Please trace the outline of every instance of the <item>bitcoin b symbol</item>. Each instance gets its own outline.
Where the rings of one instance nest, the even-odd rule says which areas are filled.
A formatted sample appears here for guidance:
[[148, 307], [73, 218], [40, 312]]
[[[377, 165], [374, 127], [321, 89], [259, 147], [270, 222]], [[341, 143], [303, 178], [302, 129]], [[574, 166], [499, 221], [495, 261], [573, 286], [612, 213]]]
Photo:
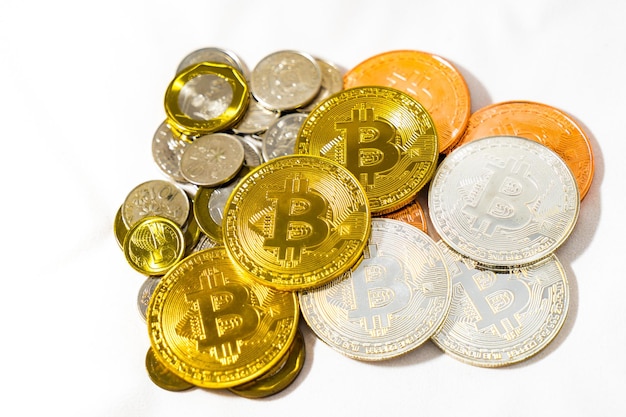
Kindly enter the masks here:
[[350, 320], [365, 320], [365, 327], [373, 336], [381, 336], [385, 334], [390, 326], [392, 314], [405, 307], [410, 299], [410, 290], [407, 284], [395, 278], [403, 276], [403, 266], [396, 258], [382, 255], [378, 255], [376, 245], [369, 245], [369, 256], [365, 258], [352, 274], [356, 304], [356, 308], [347, 313]]
[[527, 204], [535, 199], [538, 193], [538, 187], [527, 175], [529, 168], [529, 164], [510, 159], [504, 168], [494, 165], [489, 165], [493, 172], [476, 206], [467, 205], [461, 210], [474, 218], [472, 226], [475, 230], [480, 230], [484, 227], [484, 233], [490, 237], [498, 227], [511, 230], [517, 230], [525, 226], [531, 221], [533, 214]]
[[375, 175], [392, 169], [400, 160], [400, 151], [391, 141], [395, 138], [396, 131], [393, 125], [383, 119], [375, 119], [373, 109], [367, 108], [362, 111], [361, 109], [352, 109], [352, 119], [347, 121], [334, 123], [336, 129], [345, 131], [346, 150], [345, 154], [346, 162], [345, 166], [350, 171], [366, 186], [374, 184]]
[[285, 189], [278, 191], [271, 191], [267, 193], [267, 198], [276, 200], [276, 206], [274, 218], [274, 227], [272, 236], [265, 239], [264, 246], [278, 248], [278, 260], [296, 261], [300, 260], [301, 253], [304, 248], [312, 247], [320, 244], [327, 238], [329, 231], [329, 226], [323, 216], [327, 210], [327, 201], [318, 193], [309, 189], [309, 181], [305, 178], [288, 178], [285, 183]]

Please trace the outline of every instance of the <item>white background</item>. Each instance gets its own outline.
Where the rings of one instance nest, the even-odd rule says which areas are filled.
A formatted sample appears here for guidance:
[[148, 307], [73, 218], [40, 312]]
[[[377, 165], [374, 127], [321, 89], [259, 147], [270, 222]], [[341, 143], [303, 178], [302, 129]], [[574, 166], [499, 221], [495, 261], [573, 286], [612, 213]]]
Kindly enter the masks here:
[[[285, 416], [289, 415], [548, 416], [626, 416], [626, 335], [625, 314], [626, 278], [623, 271], [625, 192], [626, 2], [605, 0], [445, 1], [159, 1], [24, 1], [2, 0], [0, 7], [0, 91], [3, 271], [0, 281], [1, 415], [128, 416]], [[151, 384], [143, 364], [149, 343], [146, 327], [137, 310], [136, 297], [143, 278], [128, 266], [111, 230], [115, 214], [129, 190], [143, 181], [163, 177], [150, 156], [152, 136], [164, 118], [163, 95], [181, 59], [195, 49], [211, 46], [233, 50], [252, 68], [263, 56], [282, 49], [299, 49], [349, 69], [370, 56], [395, 49], [416, 49], [440, 55], [455, 64], [469, 83], [473, 110], [504, 100], [534, 100], [562, 109], [580, 123], [589, 135], [595, 155], [595, 178], [582, 206], [576, 230], [557, 252], [571, 283], [571, 311], [563, 330], [548, 348], [527, 362], [500, 369], [485, 369], [466, 365], [444, 354], [430, 342], [401, 358], [376, 364], [350, 360], [322, 344], [302, 322], [308, 355], [302, 373], [286, 391], [261, 401], [240, 398], [227, 391], [194, 390], [182, 393], [167, 392]]]

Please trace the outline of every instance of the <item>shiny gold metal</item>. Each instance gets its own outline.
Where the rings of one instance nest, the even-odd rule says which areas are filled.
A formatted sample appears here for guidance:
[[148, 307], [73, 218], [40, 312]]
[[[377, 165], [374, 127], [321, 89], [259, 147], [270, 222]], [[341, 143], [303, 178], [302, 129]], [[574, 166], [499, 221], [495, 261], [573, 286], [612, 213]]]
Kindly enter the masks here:
[[326, 158], [308, 155], [289, 155], [273, 159], [253, 170], [237, 184], [226, 205], [223, 222], [224, 243], [233, 262], [252, 279], [270, 287], [283, 290], [297, 290], [318, 286], [335, 278], [350, 268], [360, 259], [370, 231], [370, 212], [365, 191], [352, 173], [342, 166]]
[[408, 94], [388, 87], [370, 86], [344, 90], [331, 96], [315, 108], [308, 116], [300, 130], [296, 145], [296, 153], [322, 156], [343, 165], [356, 177], [365, 189], [373, 216], [393, 211], [409, 203], [434, 174], [438, 156], [438, 136], [431, 116], [421, 104]]
[[176, 392], [183, 391], [193, 388], [194, 386], [167, 369], [156, 357], [152, 348], [149, 348], [146, 355], [145, 362], [146, 369], [150, 378], [153, 383], [163, 389]]
[[123, 248], [125, 256], [129, 264], [137, 271], [145, 275], [157, 276], [165, 274], [172, 266], [182, 259], [185, 250], [184, 235], [180, 226], [171, 220], [162, 217], [150, 216], [142, 219], [130, 228], [124, 239]]
[[124, 222], [122, 216], [122, 207], [120, 206], [115, 216], [113, 228], [117, 243], [123, 250], [123, 245], [124, 239], [129, 229]]
[[297, 298], [293, 293], [275, 290], [248, 279], [230, 260], [224, 248], [212, 248], [193, 253], [181, 261], [165, 275], [153, 293], [147, 312], [147, 319], [150, 342], [157, 358], [167, 369], [195, 386], [206, 388], [227, 388], [243, 384], [257, 378], [272, 369], [289, 349], [297, 331], [299, 315], [299, 306]]
[[300, 372], [305, 362], [306, 350], [302, 333], [299, 329], [289, 350], [277, 365], [265, 374], [258, 378], [245, 384], [229, 388], [230, 391], [240, 396], [248, 398], [262, 398], [277, 394], [287, 388], [293, 382]]
[[249, 93], [248, 86], [244, 77], [238, 70], [229, 65], [209, 62], [204, 62], [189, 67], [177, 74], [168, 87], [165, 96], [165, 109], [167, 118], [175, 133], [179, 136], [192, 138], [198, 136], [224, 130], [236, 124], [245, 113], [249, 99]]
[[360, 86], [375, 85], [388, 86], [402, 91], [410, 95], [423, 105], [430, 114], [435, 124], [439, 139], [439, 153], [444, 152], [458, 142], [466, 127], [471, 112], [470, 93], [464, 78], [457, 68], [448, 61], [440, 56], [421, 51], [411, 50], [395, 50], [382, 53], [371, 57], [358, 64], [344, 75], [344, 89]]

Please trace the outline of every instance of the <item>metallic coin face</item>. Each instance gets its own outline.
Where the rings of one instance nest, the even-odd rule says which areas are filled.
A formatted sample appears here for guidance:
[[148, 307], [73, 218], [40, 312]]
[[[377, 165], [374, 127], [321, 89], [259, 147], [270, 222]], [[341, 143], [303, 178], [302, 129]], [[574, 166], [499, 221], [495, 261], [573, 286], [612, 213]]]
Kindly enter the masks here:
[[344, 89], [360, 86], [375, 85], [392, 87], [410, 95], [423, 105], [430, 114], [436, 127], [439, 139], [439, 152], [443, 152], [453, 146], [461, 137], [470, 117], [471, 107], [469, 90], [463, 77], [460, 73], [450, 62], [439, 56], [421, 51], [405, 50], [397, 50], [383, 53], [369, 58], [347, 71], [344, 77]]
[[575, 176], [578, 185], [581, 201], [590, 187], [594, 172], [594, 159], [590, 140], [581, 126], [572, 118], [564, 112], [546, 104], [526, 101], [510, 101], [495, 104], [482, 108], [471, 115], [467, 128], [457, 146], [479, 138], [506, 135], [523, 137], [541, 143], [554, 151], [564, 160]]
[[295, 146], [299, 131], [302, 125], [308, 116], [302, 113], [291, 113], [281, 117], [269, 127], [263, 136], [262, 145], [262, 152], [265, 162], [281, 156], [292, 155], [295, 153]]
[[206, 388], [227, 388], [239, 385], [255, 379], [267, 372], [286, 354], [296, 334], [299, 315], [298, 299], [293, 293], [278, 291], [254, 282], [242, 275], [240, 270], [233, 265], [224, 248], [213, 248], [191, 254], [179, 263], [163, 278], [154, 293], [148, 308], [147, 318], [150, 341], [156, 357], [170, 371], [191, 384]]
[[214, 133], [199, 137], [185, 149], [180, 162], [181, 172], [187, 181], [198, 186], [213, 187], [224, 183], [235, 177], [243, 165], [245, 154], [244, 147], [240, 141], [235, 135], [224, 133]]
[[381, 217], [398, 220], [402, 221], [416, 227], [426, 233], [427, 233], [427, 221], [422, 207], [418, 201], [415, 199], [402, 208], [398, 210], [382, 215]]
[[191, 251], [192, 253], [194, 252], [198, 252], [207, 249], [213, 248], [219, 246], [223, 246], [222, 243], [215, 240], [204, 234], [201, 234], [201, 235], [196, 245]]
[[175, 136], [168, 124], [165, 120], [158, 128], [153, 137], [152, 146], [152, 153], [154, 161], [162, 172], [174, 181], [183, 183], [187, 181], [180, 172], [180, 161], [185, 148], [189, 143]]
[[233, 127], [233, 132], [241, 134], [259, 134], [264, 132], [280, 117], [281, 113], [276, 110], [271, 110], [264, 107], [252, 96], [250, 99], [248, 107], [245, 113], [239, 123]]
[[306, 106], [296, 110], [306, 113], [310, 112], [320, 103], [333, 94], [337, 93], [343, 89], [343, 75], [341, 69], [332, 63], [315, 57], [315, 59], [320, 68], [322, 75], [321, 87], [315, 98]]
[[148, 306], [153, 293], [156, 287], [160, 281], [160, 277], [154, 277], [150, 276], [145, 279], [138, 292], [137, 299], [137, 305], [140, 315], [145, 322], [146, 316]]
[[443, 160], [431, 182], [428, 199], [430, 218], [440, 238], [458, 252], [486, 265], [497, 266], [512, 266], [532, 263], [550, 254], [564, 242], [575, 226], [579, 211], [580, 202], [576, 181], [568, 167], [558, 155], [544, 145], [524, 138], [509, 136], [501, 136], [479, 139], [468, 143], [456, 149]]
[[166, 91], [165, 98], [165, 109], [168, 122], [179, 137], [181, 135], [194, 137], [228, 129], [237, 123], [244, 114], [247, 108], [249, 100], [249, 93], [247, 84], [241, 73], [234, 68], [224, 64], [203, 62], [185, 69], [172, 80]]
[[179, 63], [176, 74], [179, 74], [189, 67], [200, 63], [207, 62], [220, 63], [228, 65], [237, 69], [247, 79], [249, 76], [249, 70], [243, 61], [233, 52], [225, 49], [214, 47], [208, 47], [206, 48], [199, 49], [190, 53]]
[[163, 389], [176, 392], [183, 391], [193, 388], [194, 386], [167, 369], [156, 357], [152, 348], [149, 348], [146, 355], [145, 364], [148, 374], [153, 383]]
[[558, 333], [566, 320], [569, 304], [569, 285], [563, 268], [554, 254], [538, 262], [521, 268], [489, 269], [480, 267], [473, 261], [455, 252], [440, 240], [438, 243], [444, 254], [452, 280], [452, 299], [450, 309], [444, 324], [432, 339], [441, 349], [460, 361], [482, 367], [499, 367], [519, 362], [534, 355], [546, 347]]
[[318, 93], [321, 87], [322, 75], [320, 68], [315, 59], [308, 54], [298, 51], [285, 50], [273, 53], [263, 58], [255, 67], [252, 72], [250, 82], [250, 89], [253, 95], [261, 105], [269, 109], [284, 111], [301, 107], [309, 103]]
[[373, 215], [377, 215], [396, 210], [413, 200], [418, 191], [429, 181], [435, 171], [438, 154], [437, 134], [431, 117], [421, 104], [404, 92], [385, 87], [359, 87], [340, 92], [330, 97], [309, 114], [301, 129], [296, 144], [296, 153], [322, 156], [341, 164], [356, 176], [365, 189]]
[[299, 330], [289, 350], [277, 365], [265, 374], [255, 380], [239, 386], [229, 388], [230, 391], [240, 396], [248, 398], [264, 398], [281, 392], [293, 382], [300, 372], [304, 364], [306, 354], [306, 350], [303, 335]]
[[116, 214], [113, 227], [116, 240], [121, 249], [123, 246], [124, 239], [128, 231], [128, 227], [124, 223], [122, 217], [122, 213], [121, 215], [122, 210], [121, 205]]
[[249, 135], [237, 135], [244, 148], [244, 166], [250, 167], [254, 167], [259, 165], [264, 162], [261, 149], [261, 144], [259, 140], [255, 139]]
[[385, 360], [406, 353], [420, 346], [436, 332], [444, 320], [450, 301], [450, 281], [443, 255], [433, 240], [423, 232], [411, 225], [394, 219], [373, 218], [372, 229], [364, 259], [343, 277], [318, 288], [300, 292], [300, 303], [303, 317], [320, 339], [339, 352], [351, 358], [367, 361]]
[[183, 257], [185, 249], [184, 236], [181, 228], [171, 220], [161, 217], [150, 216], [142, 219], [129, 229], [123, 244], [124, 253], [129, 264], [140, 273], [147, 275], [163, 275]]
[[273, 159], [253, 170], [237, 184], [226, 205], [223, 223], [224, 243], [233, 261], [253, 279], [273, 288], [288, 290], [297, 290], [321, 285], [345, 272], [361, 257], [370, 229], [370, 213], [365, 192], [354, 176], [343, 167], [325, 158], [305, 155], [293, 155]]
[[151, 216], [155, 216], [164, 217], [173, 221], [182, 227], [187, 222], [191, 207], [191, 203], [185, 191], [168, 181], [164, 180], [150, 180], [138, 185], [130, 191], [122, 205], [121, 212], [122, 218], [127, 227], [131, 227], [144, 217]]

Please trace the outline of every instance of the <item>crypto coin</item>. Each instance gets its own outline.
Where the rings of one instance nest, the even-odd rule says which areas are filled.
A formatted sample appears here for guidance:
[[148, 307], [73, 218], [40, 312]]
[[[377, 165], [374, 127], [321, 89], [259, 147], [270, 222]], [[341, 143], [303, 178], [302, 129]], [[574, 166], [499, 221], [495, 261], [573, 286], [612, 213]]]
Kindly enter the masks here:
[[247, 79], [249, 78], [249, 71], [242, 59], [232, 51], [216, 47], [209, 47], [196, 50], [190, 53], [181, 60], [176, 71], [177, 75], [190, 66], [205, 62], [210, 62], [226, 64], [235, 68]]
[[148, 306], [152, 295], [156, 287], [160, 281], [160, 277], [148, 276], [144, 281], [140, 288], [138, 292], [137, 299], [137, 305], [140, 315], [145, 322], [146, 316]]
[[191, 254], [180, 262], [163, 277], [154, 292], [147, 311], [148, 330], [151, 344], [157, 358], [167, 369], [195, 386], [206, 388], [227, 388], [243, 384], [259, 377], [270, 370], [288, 351], [297, 331], [299, 315], [298, 300], [294, 293], [276, 290], [248, 279], [230, 260], [224, 248], [215, 247]]
[[450, 280], [443, 256], [436, 243], [426, 234], [412, 225], [394, 219], [374, 218], [372, 222], [371, 233], [363, 260], [342, 277], [318, 288], [299, 292], [300, 305], [303, 317], [319, 338], [335, 350], [351, 358], [366, 361], [377, 361], [389, 359], [406, 353], [425, 343], [440, 328], [449, 307], [451, 292]]
[[466, 129], [457, 146], [479, 138], [491, 136], [519, 136], [539, 142], [553, 150], [564, 160], [575, 176], [578, 186], [581, 200], [586, 196], [592, 182], [594, 171], [594, 159], [591, 143], [589, 138], [583, 129], [573, 118], [557, 108], [541, 103], [526, 101], [509, 101], [490, 105], [478, 110], [471, 115]]
[[176, 136], [172, 131], [167, 121], [162, 122], [153, 136], [152, 147], [152, 153], [154, 161], [162, 172], [174, 181], [182, 183], [186, 181], [180, 170], [180, 162], [182, 155], [189, 143]]
[[251, 97], [246, 112], [238, 123], [233, 128], [233, 132], [240, 134], [258, 134], [264, 132], [280, 117], [281, 113], [278, 111], [265, 108], [252, 96]]
[[465, 79], [459, 71], [447, 60], [437, 55], [421, 51], [409, 50], [396, 50], [386, 52], [370, 57], [346, 72], [344, 76], [344, 89], [360, 86], [376, 85], [391, 87], [402, 91], [410, 95], [423, 105], [434, 121], [439, 139], [438, 148], [440, 153], [452, 147], [460, 138], [467, 125], [471, 110], [470, 95]]
[[567, 239], [576, 224], [580, 203], [576, 181], [566, 164], [556, 153], [540, 143], [525, 138], [510, 136], [499, 136], [479, 139], [467, 143], [451, 152], [440, 164], [431, 182], [428, 197], [429, 215], [434, 227], [442, 240], [458, 252], [486, 265], [497, 266], [515, 266], [534, 262], [552, 253]]
[[265, 161], [282, 156], [291, 155], [295, 154], [295, 146], [299, 131], [302, 125], [308, 116], [302, 113], [291, 113], [282, 116], [273, 123], [263, 135], [262, 144], [262, 154]]
[[342, 166], [322, 157], [306, 155], [291, 155], [273, 159], [255, 168], [236, 185], [225, 207], [223, 223], [224, 243], [233, 262], [255, 280], [271, 287], [284, 290], [297, 290], [322, 284], [338, 276], [350, 268], [361, 256], [370, 230], [370, 212], [365, 191], [353, 175]]
[[285, 50], [275, 52], [261, 59], [252, 71], [250, 81], [250, 91], [261, 105], [269, 109], [283, 111], [291, 110], [306, 105], [317, 95], [321, 87], [322, 75], [320, 68], [315, 59], [310, 55], [300, 51]]
[[150, 216], [142, 219], [131, 227], [124, 239], [123, 248], [125, 256], [129, 264], [137, 271], [146, 275], [162, 275], [166, 272], [183, 257], [185, 249], [184, 235], [181, 228], [174, 221], [161, 217]]
[[307, 113], [311, 112], [315, 107], [329, 96], [343, 90], [343, 77], [342, 70], [334, 64], [325, 60], [315, 57], [315, 59], [320, 68], [322, 75], [321, 86], [319, 92], [311, 102], [304, 107], [297, 109], [297, 111]]
[[164, 180], [150, 180], [138, 185], [129, 192], [122, 205], [121, 215], [125, 225], [129, 228], [145, 217], [150, 216], [156, 216], [168, 218], [176, 223], [180, 226], [184, 226], [188, 218], [191, 208], [191, 203], [185, 191], [168, 181]]
[[185, 179], [191, 183], [199, 186], [212, 187], [222, 184], [235, 177], [243, 165], [245, 154], [244, 146], [235, 135], [220, 132], [197, 137], [192, 144], [187, 146], [181, 158], [180, 165], [181, 172]]
[[149, 348], [146, 355], [145, 362], [146, 369], [150, 378], [153, 383], [163, 389], [176, 392], [183, 391], [193, 388], [194, 386], [167, 369], [156, 357], [152, 348]]
[[427, 233], [427, 223], [424, 211], [417, 199], [415, 199], [402, 208], [398, 210], [384, 214], [382, 217], [403, 221], [416, 227], [426, 233]]
[[228, 65], [217, 63], [202, 62], [185, 69], [172, 80], [166, 90], [164, 104], [168, 122], [174, 131], [190, 137], [194, 137], [228, 129], [238, 122], [245, 113], [249, 100], [249, 91], [246, 81], [238, 70]]
[[[189, 251], [196, 246], [200, 238], [202, 231], [193, 215], [191, 215], [186, 225], [183, 229], [183, 233], [185, 244], [185, 252]], [[192, 205], [191, 213], [193, 213], [193, 203]]]
[[562, 265], [554, 254], [535, 263], [519, 268], [492, 269], [479, 267], [477, 263], [449, 248], [442, 240], [439, 245], [445, 257], [452, 282], [452, 297], [450, 309], [442, 327], [432, 338], [433, 342], [449, 355], [463, 362], [480, 367], [499, 367], [519, 362], [534, 355], [546, 347], [558, 333], [566, 320], [569, 304], [569, 285]]
[[289, 351], [288, 351], [278, 364], [277, 364], [269, 371], [258, 378], [245, 384], [229, 388], [230, 391], [240, 396], [248, 398], [262, 398], [277, 394], [285, 389], [293, 382], [300, 372], [304, 364], [306, 353], [306, 349], [302, 333], [299, 329]]
[[435, 170], [438, 156], [437, 135], [433, 121], [422, 105], [406, 93], [387, 87], [371, 86], [344, 90], [329, 97], [311, 112], [303, 124], [296, 142], [296, 153], [323, 156], [344, 166], [359, 180], [365, 189], [373, 216], [398, 209], [411, 201], [417, 193], [431, 178]]

